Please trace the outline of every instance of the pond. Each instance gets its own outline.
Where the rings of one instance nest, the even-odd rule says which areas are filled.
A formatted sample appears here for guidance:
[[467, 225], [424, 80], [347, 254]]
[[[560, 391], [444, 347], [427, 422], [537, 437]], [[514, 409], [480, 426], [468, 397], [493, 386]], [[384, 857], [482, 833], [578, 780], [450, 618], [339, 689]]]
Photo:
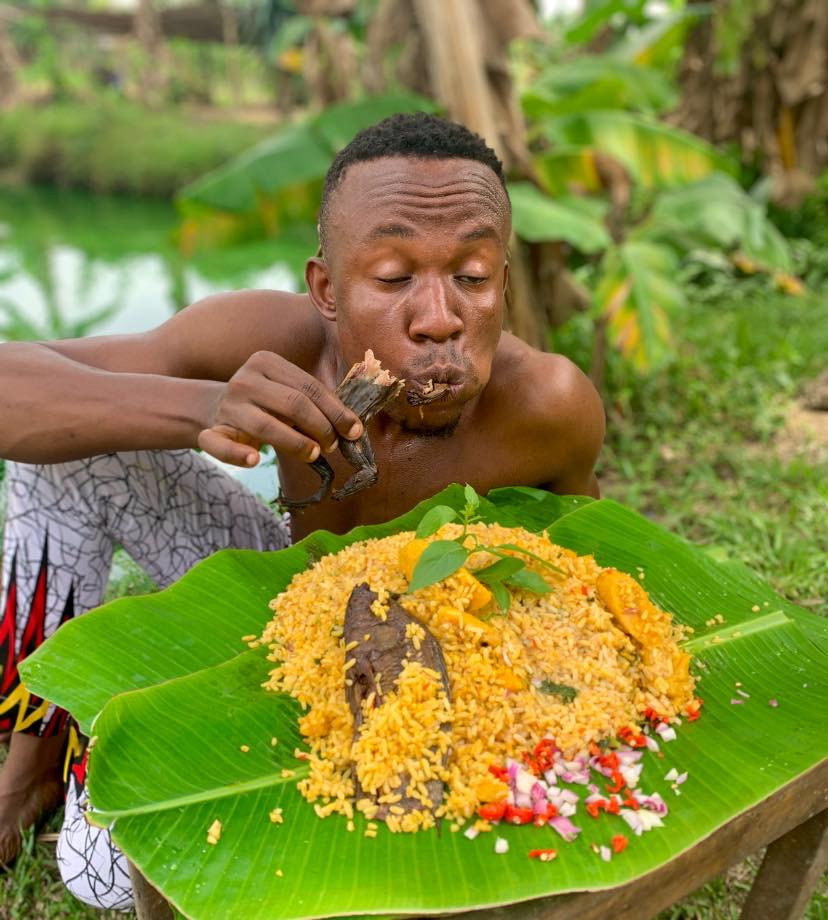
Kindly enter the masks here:
[[185, 258], [176, 245], [177, 214], [171, 205], [161, 202], [108, 197], [49, 189], [0, 187], [0, 340], [54, 339], [93, 334], [132, 333], [152, 328], [189, 303], [216, 291], [252, 287], [298, 290], [305, 258], [312, 254], [314, 243], [310, 233], [294, 233], [279, 239], [250, 242]]

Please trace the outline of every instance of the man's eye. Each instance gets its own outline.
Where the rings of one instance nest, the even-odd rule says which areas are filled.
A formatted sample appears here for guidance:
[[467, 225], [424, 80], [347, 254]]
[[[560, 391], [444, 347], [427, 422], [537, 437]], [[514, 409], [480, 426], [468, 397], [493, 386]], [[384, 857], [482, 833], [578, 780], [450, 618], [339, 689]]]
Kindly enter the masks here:
[[482, 284], [488, 280], [488, 276], [458, 275], [460, 276], [456, 276], [458, 281], [465, 284], [476, 285]]
[[381, 283], [390, 285], [402, 283], [408, 280], [410, 276], [399, 276], [395, 277], [382, 277], [376, 278]]

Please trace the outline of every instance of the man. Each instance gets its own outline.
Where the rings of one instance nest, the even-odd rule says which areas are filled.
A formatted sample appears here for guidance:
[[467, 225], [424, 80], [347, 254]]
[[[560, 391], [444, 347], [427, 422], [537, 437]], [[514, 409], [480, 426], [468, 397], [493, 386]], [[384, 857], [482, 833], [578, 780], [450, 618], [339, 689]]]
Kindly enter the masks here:
[[[116, 540], [163, 586], [178, 578], [198, 559], [223, 546], [278, 548], [322, 526], [337, 532], [395, 517], [451, 482], [470, 482], [481, 494], [500, 485], [540, 486], [561, 493], [599, 494], [593, 468], [603, 439], [604, 417], [599, 397], [584, 375], [564, 357], [540, 353], [502, 331], [511, 212], [500, 162], [482, 140], [461, 126], [422, 114], [393, 116], [361, 133], [337, 156], [326, 178], [319, 221], [321, 254], [307, 261], [307, 295], [257, 290], [216, 295], [186, 309], [158, 328], [140, 335], [0, 346], [0, 455], [10, 463], [3, 588], [7, 610], [16, 613], [18, 658], [66, 618], [99, 603]], [[341, 482], [351, 471], [337, 450], [338, 442], [362, 435], [361, 421], [332, 393], [337, 383], [369, 347], [392, 373], [414, 384], [447, 383], [447, 395], [430, 405], [411, 406], [402, 395], [368, 424], [380, 479], [374, 487], [336, 503], [328, 501], [293, 514], [288, 525], [192, 448], [239, 466], [253, 466], [263, 443], [276, 447], [282, 488], [289, 499], [300, 499], [315, 491], [319, 481], [307, 464], [324, 452]], [[18, 823], [29, 824], [58, 799], [62, 715], [17, 693], [16, 730], [0, 780], [0, 860], [9, 861], [19, 846]], [[16, 691], [5, 679], [8, 700]], [[88, 901], [105, 903], [94, 891]]]

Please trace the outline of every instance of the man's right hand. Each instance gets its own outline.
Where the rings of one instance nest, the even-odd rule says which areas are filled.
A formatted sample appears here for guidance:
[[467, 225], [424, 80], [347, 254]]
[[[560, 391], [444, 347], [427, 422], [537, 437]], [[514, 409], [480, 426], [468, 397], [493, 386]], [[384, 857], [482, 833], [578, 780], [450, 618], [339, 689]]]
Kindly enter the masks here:
[[363, 427], [358, 416], [315, 378], [287, 360], [272, 352], [260, 351], [252, 355], [221, 389], [213, 410], [211, 424], [198, 435], [198, 447], [221, 461], [248, 468], [259, 462], [259, 447], [268, 443], [279, 453], [293, 456], [305, 462], [313, 462], [322, 451], [329, 452], [337, 448], [338, 436], [353, 440], [362, 435]]

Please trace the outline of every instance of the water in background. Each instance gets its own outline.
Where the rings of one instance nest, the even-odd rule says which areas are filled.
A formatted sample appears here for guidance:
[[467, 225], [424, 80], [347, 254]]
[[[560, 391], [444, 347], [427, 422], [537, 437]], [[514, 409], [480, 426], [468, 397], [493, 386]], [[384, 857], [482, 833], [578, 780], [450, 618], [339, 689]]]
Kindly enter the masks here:
[[0, 189], [0, 340], [68, 338], [92, 334], [131, 333], [153, 328], [187, 304], [216, 291], [252, 287], [299, 290], [304, 261], [315, 249], [312, 231], [201, 254], [186, 260], [173, 242], [177, 221], [174, 209], [165, 203], [32, 188]]

